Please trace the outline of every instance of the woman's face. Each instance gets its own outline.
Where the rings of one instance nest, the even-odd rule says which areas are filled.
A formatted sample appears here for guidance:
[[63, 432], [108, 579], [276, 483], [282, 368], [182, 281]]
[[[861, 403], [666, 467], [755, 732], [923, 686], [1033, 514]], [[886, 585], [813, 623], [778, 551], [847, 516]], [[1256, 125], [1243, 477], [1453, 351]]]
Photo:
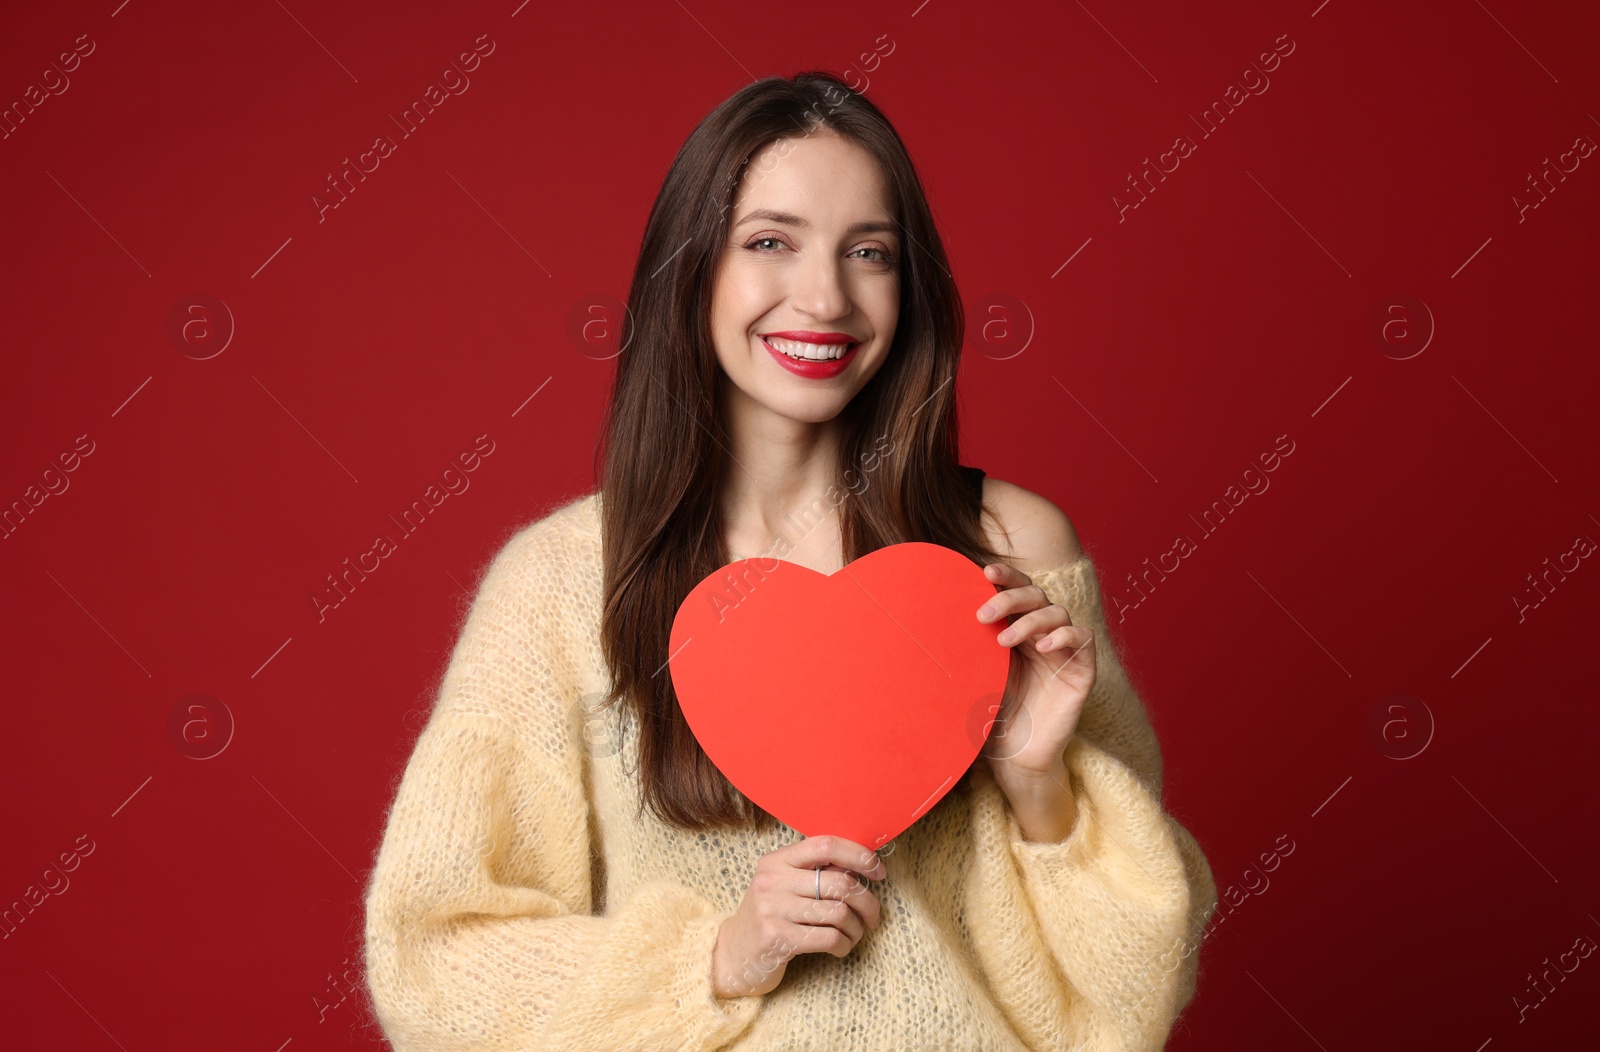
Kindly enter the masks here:
[[[874, 158], [865, 149], [829, 130], [781, 139], [757, 152], [747, 166], [731, 212], [729, 239], [718, 262], [711, 311], [712, 332], [720, 365], [739, 395], [793, 420], [816, 423], [833, 419], [880, 368], [888, 353], [897, 326], [903, 237], [889, 210], [889, 187]], [[810, 363], [791, 363], [784, 351], [813, 359]]]

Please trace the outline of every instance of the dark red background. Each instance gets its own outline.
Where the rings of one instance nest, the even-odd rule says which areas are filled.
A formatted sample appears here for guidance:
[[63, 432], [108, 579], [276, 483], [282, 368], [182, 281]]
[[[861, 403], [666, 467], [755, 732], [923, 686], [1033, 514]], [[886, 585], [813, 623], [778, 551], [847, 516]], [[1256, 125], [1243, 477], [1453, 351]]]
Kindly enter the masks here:
[[[1584, 135], [1600, 142], [1594, 5], [1324, 3], [1191, 5], [687, 4], [126, 4], [108, 0], [13, 12], [0, 44], [0, 101], [12, 102], [83, 34], [94, 51], [0, 147], [5, 197], [0, 501], [9, 506], [86, 434], [94, 449], [0, 544], [6, 604], [2, 903], [16, 901], [82, 835], [95, 849], [0, 947], [0, 982], [16, 1047], [310, 1050], [381, 1040], [338, 975], [359, 959], [361, 892], [392, 792], [484, 565], [514, 529], [592, 487], [591, 454], [613, 364], [569, 334], [569, 317], [596, 296], [624, 296], [646, 214], [673, 153], [703, 114], [751, 78], [819, 66], [844, 72], [877, 47], [868, 89], [913, 150], [973, 317], [1002, 319], [969, 342], [961, 384], [965, 461], [1048, 496], [1072, 517], [1111, 597], [1138, 598], [1126, 577], [1187, 533], [1198, 547], [1112, 630], [1163, 739], [1170, 809], [1200, 838], [1221, 887], [1257, 883], [1204, 947], [1200, 991], [1171, 1048], [1592, 1048], [1600, 956], [1590, 957], [1521, 1023], [1512, 998], [1580, 935], [1597, 940], [1595, 643], [1600, 568], [1587, 559], [1520, 621], [1512, 597], [1581, 535], [1600, 541], [1594, 335], [1600, 156], [1581, 162], [1536, 209], [1526, 179]], [[495, 444], [470, 481], [320, 623], [312, 596], [482, 436]], [[495, 49], [436, 112], [321, 222], [312, 196], [484, 33]], [[224, 704], [237, 724], [225, 752], [201, 762], [181, 753], [167, 729], [173, 706], [198, 691]], [[1295, 49], [1210, 137], [1191, 122], [1285, 33]], [[1211, 536], [1193, 523], [1282, 434], [1295, 449]], [[224, 302], [235, 327], [227, 348], [172, 338], [168, 317], [198, 292]], [[1182, 133], [1199, 147], [1121, 220], [1112, 196]], [[1398, 691], [1414, 733], [1431, 712], [1433, 737], [1374, 738], [1370, 714]], [[1296, 846], [1263, 887], [1245, 870], [1282, 835]], [[1386, 343], [1368, 322], [1390, 302], [1410, 304]]]

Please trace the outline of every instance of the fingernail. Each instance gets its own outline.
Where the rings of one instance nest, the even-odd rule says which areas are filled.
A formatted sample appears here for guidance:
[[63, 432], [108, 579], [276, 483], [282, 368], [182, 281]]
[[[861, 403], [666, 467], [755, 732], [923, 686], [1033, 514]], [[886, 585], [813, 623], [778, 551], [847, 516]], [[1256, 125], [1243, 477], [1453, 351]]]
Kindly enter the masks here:
[[997, 637], [997, 641], [1002, 644], [1009, 644], [1014, 641], [1015, 637], [1014, 631], [1008, 628], [1000, 633]]
[[977, 616], [980, 621], [988, 621], [994, 612], [993, 606], [986, 604], [977, 610]]

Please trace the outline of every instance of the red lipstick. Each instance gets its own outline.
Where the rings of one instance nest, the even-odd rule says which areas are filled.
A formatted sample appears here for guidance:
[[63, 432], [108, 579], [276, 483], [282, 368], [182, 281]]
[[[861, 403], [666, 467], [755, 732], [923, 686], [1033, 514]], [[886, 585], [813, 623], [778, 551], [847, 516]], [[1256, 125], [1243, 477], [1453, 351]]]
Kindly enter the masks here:
[[[848, 334], [834, 332], [828, 333], [805, 330], [787, 330], [760, 334], [763, 345], [777, 362], [793, 374], [810, 379], [827, 379], [838, 375], [844, 371], [861, 344]], [[768, 337], [818, 344], [845, 344], [846, 348], [842, 356], [837, 359], [817, 361], [802, 361], [780, 351], [768, 341]]]

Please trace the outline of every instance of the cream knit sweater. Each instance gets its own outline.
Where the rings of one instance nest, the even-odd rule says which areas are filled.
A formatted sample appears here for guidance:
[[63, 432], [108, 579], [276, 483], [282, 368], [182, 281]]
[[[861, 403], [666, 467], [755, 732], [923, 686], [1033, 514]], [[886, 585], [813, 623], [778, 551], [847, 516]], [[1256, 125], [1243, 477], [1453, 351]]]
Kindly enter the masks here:
[[886, 878], [874, 884], [885, 918], [844, 957], [800, 953], [773, 992], [723, 1000], [712, 993], [711, 959], [720, 922], [738, 908], [758, 856], [801, 837], [795, 830], [689, 832], [634, 814], [638, 790], [629, 720], [620, 707], [601, 716], [585, 714], [606, 686], [597, 632], [601, 613], [600, 494], [589, 494], [521, 529], [494, 557], [456, 644], [432, 713], [401, 778], [366, 892], [366, 965], [372, 1008], [396, 1052], [611, 1050], [1094, 1050], [1159, 1049], [1195, 987], [1198, 943], [1217, 896], [1209, 866], [1192, 836], [1160, 806], [1161, 759], [1156, 737], [1108, 639], [1095, 570], [1088, 558], [1030, 576], [1079, 623], [1097, 630], [1097, 680], [1066, 756], [1079, 811], [1075, 828], [1061, 844], [1027, 842], [984, 761], [890, 846]]

